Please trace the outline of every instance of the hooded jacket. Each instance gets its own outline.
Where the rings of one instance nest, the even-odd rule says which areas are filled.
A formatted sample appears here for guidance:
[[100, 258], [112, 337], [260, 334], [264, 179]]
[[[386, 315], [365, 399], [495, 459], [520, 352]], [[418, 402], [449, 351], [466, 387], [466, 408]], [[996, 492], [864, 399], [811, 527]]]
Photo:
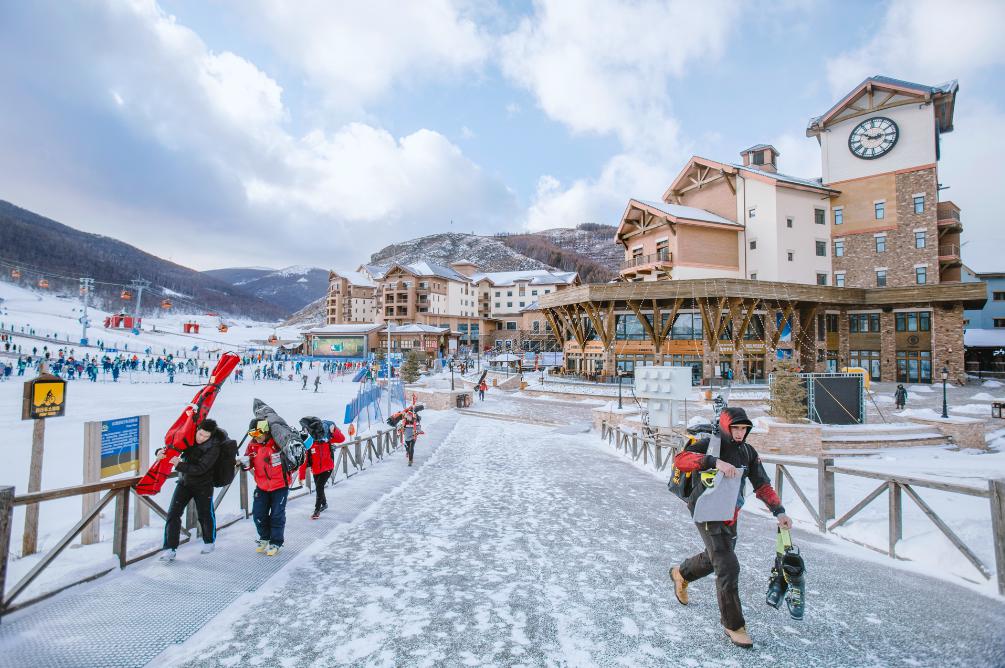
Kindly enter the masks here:
[[304, 461], [299, 470], [299, 478], [302, 482], [306, 477], [306, 471], [309, 466], [314, 475], [316, 475], [333, 470], [335, 465], [334, 446], [343, 443], [346, 436], [336, 427], [333, 431], [330, 440], [326, 441], [315, 442], [308, 451]]
[[213, 487], [215, 465], [222, 449], [219, 447], [229, 439], [227, 432], [217, 427], [212, 433], [211, 437], [203, 444], [196, 443], [181, 452], [180, 459], [175, 468], [179, 475], [178, 482], [190, 488], [198, 488]]
[[268, 441], [264, 443], [253, 441], [249, 444], [245, 454], [249, 457], [251, 470], [257, 487], [264, 492], [269, 492], [288, 487], [292, 477], [285, 473], [281, 464], [280, 449], [271, 436]]
[[[689, 472], [715, 469], [719, 458], [738, 468], [743, 467], [741, 486], [733, 519], [725, 522], [730, 525], [735, 523], [743, 502], [746, 479], [750, 480], [757, 498], [761, 500], [775, 516], [782, 514], [785, 510], [776, 492], [773, 488], [755, 449], [746, 442], [746, 433], [739, 443], [732, 438], [730, 427], [736, 425], [745, 425], [749, 434], [752, 423], [742, 408], [728, 407], [721, 412], [719, 421], [721, 446], [718, 458], [706, 454], [712, 435], [707, 435], [687, 447], [674, 458], [674, 465], [682, 471]], [[702, 484], [695, 484], [694, 491], [687, 502], [692, 514], [698, 498], [703, 490]]]

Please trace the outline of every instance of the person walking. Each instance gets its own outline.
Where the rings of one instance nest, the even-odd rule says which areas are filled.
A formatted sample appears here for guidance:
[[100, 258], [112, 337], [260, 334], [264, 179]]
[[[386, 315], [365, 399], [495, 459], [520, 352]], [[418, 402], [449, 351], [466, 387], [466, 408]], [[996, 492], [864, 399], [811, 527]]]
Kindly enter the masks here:
[[319, 386], [321, 381], [320, 374], [319, 374], [315, 376], [314, 383], [314, 393], [318, 393]]
[[[218, 427], [213, 419], [205, 419], [198, 426], [195, 433], [195, 442], [174, 459], [175, 469], [178, 473], [178, 480], [169, 507], [165, 526], [163, 548], [168, 551], [159, 558], [163, 561], [174, 561], [177, 555], [183, 514], [190, 501], [194, 500], [204, 543], [201, 554], [208, 554], [214, 550], [216, 533], [215, 516], [213, 505], [213, 483], [215, 467], [223, 445], [230, 440], [226, 432]], [[164, 459], [166, 451], [162, 448], [155, 453], [158, 460]]]
[[[674, 466], [682, 472], [721, 471], [726, 478], [742, 476], [737, 503], [731, 520], [721, 521], [697, 522], [696, 527], [705, 547], [703, 551], [686, 559], [670, 571], [677, 600], [683, 605], [689, 604], [688, 585], [715, 572], [716, 588], [721, 623], [731, 642], [739, 647], [751, 648], [753, 643], [745, 625], [738, 589], [739, 563], [735, 553], [737, 537], [737, 523], [745, 482], [749, 479], [753, 486], [755, 494], [769, 509], [776, 518], [779, 528], [790, 529], [792, 523], [772, 486], [756, 451], [745, 440], [753, 425], [743, 409], [730, 407], [723, 410], [719, 417], [720, 452], [718, 457], [707, 454], [711, 435], [707, 435], [689, 445], [674, 458]], [[704, 490], [704, 485], [697, 481], [687, 503], [692, 516], [698, 499]]]
[[487, 392], [488, 387], [486, 381], [483, 379], [477, 388], [479, 395], [480, 401], [484, 401], [485, 395], [486, 390]]
[[895, 405], [898, 410], [903, 410], [906, 405], [907, 395], [907, 391], [903, 384], [898, 384], [895, 393]]
[[421, 432], [421, 419], [414, 407], [407, 407], [402, 412], [402, 418], [399, 428], [399, 432], [405, 445], [406, 456], [408, 461], [408, 466], [413, 466], [415, 444], [418, 436]]
[[243, 456], [238, 459], [244, 470], [252, 470], [256, 486], [253, 498], [253, 517], [259, 537], [255, 552], [264, 553], [268, 556], [275, 556], [283, 545], [290, 477], [283, 469], [279, 447], [271, 436], [268, 421], [252, 419], [248, 433], [252, 440]]
[[[316, 497], [314, 511], [310, 519], [319, 519], [321, 513], [328, 508], [324, 487], [333, 474], [335, 457], [334, 452], [334, 446], [345, 442], [345, 435], [333, 424], [330, 436], [327, 440], [315, 440], [299, 470], [299, 479], [302, 484], [306, 477], [307, 468], [311, 469]], [[305, 424], [302, 419], [301, 424]]]
[[302, 377], [302, 390], [306, 390], [308, 379], [308, 378], [307, 374], [303, 374]]

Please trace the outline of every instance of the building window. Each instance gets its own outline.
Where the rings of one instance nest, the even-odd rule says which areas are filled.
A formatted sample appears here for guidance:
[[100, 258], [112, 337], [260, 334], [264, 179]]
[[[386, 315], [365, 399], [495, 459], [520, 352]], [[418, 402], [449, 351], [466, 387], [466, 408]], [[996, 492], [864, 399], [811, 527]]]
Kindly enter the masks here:
[[501, 292], [499, 291], [495, 291], [495, 295], [496, 297], [500, 297], [501, 296]]
[[512, 291], [507, 291], [507, 296], [510, 297], [513, 295]]
[[753, 153], [752, 158], [754, 165], [764, 165], [764, 151], [758, 151]]
[[817, 281], [817, 285], [826, 286], [827, 284], [827, 273], [817, 273], [816, 275]]
[[930, 331], [931, 327], [931, 313], [926, 310], [921, 312], [903, 312], [895, 314], [895, 329], [899, 332]]
[[787, 217], [786, 220], [786, 224], [787, 228], [793, 228], [794, 220], [792, 217]]
[[919, 214], [924, 212], [925, 208], [925, 198], [923, 194], [919, 196], [913, 196], [914, 213]]
[[885, 287], [887, 283], [887, 274], [886, 270], [876, 270], [876, 283], [877, 287]]
[[994, 318], [993, 321], [994, 328], [1005, 328], [1005, 318]]
[[536, 321], [532, 321], [532, 331], [536, 333], [540, 332], [540, 321], [534, 320]]
[[750, 274], [750, 280], [757, 280], [757, 274], [756, 272]]
[[507, 302], [507, 308], [511, 308], [513, 306], [513, 302]]
[[821, 241], [819, 240], [815, 242], [816, 256], [821, 257], [826, 257], [826, 245], [827, 247], [826, 241]]
[[920, 285], [926, 284], [927, 280], [927, 267], [915, 267], [916, 283]]
[[757, 246], [757, 244], [756, 240], [752, 240], [749, 242], [749, 246], [750, 250], [756, 250]]
[[524, 307], [526, 302], [522, 301], [518, 303], [520, 307]]
[[496, 309], [500, 308], [500, 302], [495, 302], [494, 306], [495, 306]]
[[874, 204], [875, 216], [875, 220], [880, 220], [885, 218], [885, 202], [877, 202]]
[[839, 225], [843, 224], [843, 208], [835, 208], [833, 211], [833, 217], [834, 225]]
[[834, 276], [834, 285], [837, 287], [845, 287], [845, 273], [841, 272], [837, 272]]
[[1005, 291], [993, 291], [993, 301], [1005, 301]]
[[835, 257], [844, 257], [844, 242], [843, 238], [841, 239], [834, 239], [834, 248], [833, 253]]
[[538, 290], [532, 290], [531, 293], [532, 296], [538, 296]]
[[787, 254], [787, 260], [790, 262], [794, 261], [794, 252], [792, 251], [788, 251]]
[[825, 209], [814, 209], [814, 220], [815, 224], [824, 225], [825, 223]]
[[756, 217], [756, 208], [752, 208], [748, 210], [748, 219], [752, 219]]
[[506, 329], [509, 330], [516, 330], [517, 328], [517, 323], [514, 321], [507, 321], [506, 324]]
[[876, 253], [882, 253], [886, 251], [886, 235], [878, 235], [874, 237], [875, 243]]
[[922, 249], [926, 247], [926, 233], [923, 231], [916, 231], [915, 234], [915, 244], [917, 249]]

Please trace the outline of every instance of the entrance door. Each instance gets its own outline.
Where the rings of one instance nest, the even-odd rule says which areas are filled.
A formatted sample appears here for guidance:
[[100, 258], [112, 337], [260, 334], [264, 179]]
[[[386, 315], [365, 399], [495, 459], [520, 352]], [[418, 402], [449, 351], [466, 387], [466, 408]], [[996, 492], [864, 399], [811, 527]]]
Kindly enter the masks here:
[[931, 351], [897, 351], [897, 382], [922, 383], [932, 383]]
[[749, 357], [744, 360], [744, 369], [748, 382], [763, 382], [765, 379], [765, 366], [763, 357], [758, 356], [756, 357]]

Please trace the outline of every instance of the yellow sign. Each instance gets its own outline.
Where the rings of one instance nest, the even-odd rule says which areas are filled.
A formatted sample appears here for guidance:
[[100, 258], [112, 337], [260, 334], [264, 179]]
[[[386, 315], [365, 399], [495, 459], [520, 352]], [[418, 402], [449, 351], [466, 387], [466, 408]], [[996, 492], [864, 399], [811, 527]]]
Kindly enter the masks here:
[[25, 383], [22, 412], [22, 419], [42, 419], [63, 416], [65, 412], [65, 381], [55, 376], [46, 374]]

